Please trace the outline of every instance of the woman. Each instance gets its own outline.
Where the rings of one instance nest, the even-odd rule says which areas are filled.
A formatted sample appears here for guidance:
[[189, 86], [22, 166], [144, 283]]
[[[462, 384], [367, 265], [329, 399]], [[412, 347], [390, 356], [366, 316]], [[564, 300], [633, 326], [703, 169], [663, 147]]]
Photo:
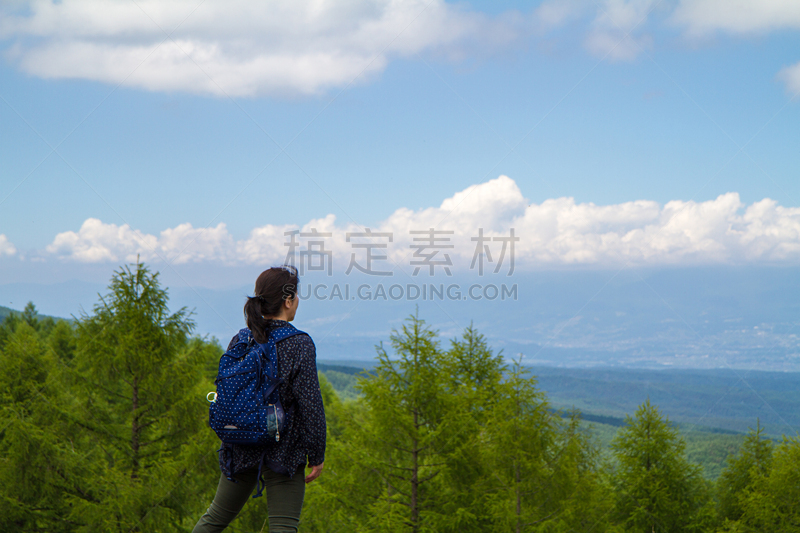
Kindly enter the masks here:
[[[306, 484], [317, 478], [323, 470], [326, 433], [325, 417], [315, 363], [315, 345], [307, 334], [297, 334], [277, 343], [278, 375], [285, 381], [278, 387], [283, 407], [292, 413], [281, 432], [279, 441], [261, 446], [234, 445], [220, 449], [220, 465], [222, 473], [213, 502], [194, 528], [193, 533], [221, 532], [237, 515], [257, 485], [259, 468], [262, 467], [262, 476], [266, 491], [270, 532], [297, 532]], [[261, 273], [255, 284], [255, 296], [248, 298], [244, 308], [246, 323], [258, 343], [266, 343], [271, 329], [287, 326], [295, 317], [299, 301], [297, 291], [299, 280], [295, 267], [285, 266], [271, 268]], [[312, 471], [303, 478], [303, 470], [308, 463]], [[238, 334], [231, 341], [229, 349], [237, 342]]]

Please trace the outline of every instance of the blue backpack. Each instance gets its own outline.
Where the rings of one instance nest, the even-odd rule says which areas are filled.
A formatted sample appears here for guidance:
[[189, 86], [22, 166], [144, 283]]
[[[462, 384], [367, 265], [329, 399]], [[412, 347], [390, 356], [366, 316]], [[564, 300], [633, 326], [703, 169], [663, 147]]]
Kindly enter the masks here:
[[290, 413], [284, 411], [277, 388], [283, 381], [278, 375], [276, 344], [282, 340], [304, 332], [289, 325], [269, 331], [268, 343], [261, 344], [256, 342], [248, 328], [239, 330], [237, 342], [220, 357], [218, 374], [215, 381], [216, 392], [209, 393], [207, 397], [211, 403], [209, 410], [209, 424], [225, 445], [236, 444], [254, 445], [280, 441], [280, 434]]

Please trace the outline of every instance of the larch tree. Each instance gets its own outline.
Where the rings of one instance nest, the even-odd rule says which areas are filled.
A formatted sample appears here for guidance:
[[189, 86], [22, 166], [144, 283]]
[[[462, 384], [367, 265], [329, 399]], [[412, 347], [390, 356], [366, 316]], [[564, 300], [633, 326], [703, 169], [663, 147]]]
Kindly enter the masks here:
[[709, 501], [708, 491], [700, 475], [700, 466], [689, 463], [685, 456], [685, 443], [671, 423], [648, 400], [641, 404], [633, 417], [626, 416], [627, 425], [619, 430], [612, 443], [612, 447], [617, 463], [614, 479], [616, 498], [616, 517], [627, 531], [642, 533], [675, 533], [689, 531], [705, 531], [707, 515], [702, 512]]
[[167, 292], [160, 285], [157, 273], [153, 273], [143, 264], [137, 263], [114, 272], [108, 292], [94, 308], [93, 314], [81, 317], [77, 327], [77, 348], [74, 359], [75, 379], [82, 401], [78, 413], [80, 422], [102, 452], [103, 474], [96, 482], [99, 502], [78, 502], [72, 513], [75, 520], [83, 522], [87, 531], [179, 531], [196, 511], [192, 498], [196, 490], [190, 487], [196, 477], [190, 475], [210, 461], [215, 441], [205, 423], [206, 418], [203, 386], [211, 390], [205, 370], [218, 348], [189, 337], [194, 325], [186, 308], [169, 313]]
[[514, 362], [507, 376], [498, 389], [497, 400], [487, 424], [487, 437], [483, 452], [484, 462], [490, 466], [493, 482], [488, 489], [487, 510], [493, 518], [495, 529], [517, 533], [539, 530], [546, 522], [557, 520], [561, 512], [561, 496], [557, 487], [559, 481], [554, 476], [557, 457], [559, 433], [559, 419], [551, 411], [544, 394], [537, 389], [535, 377], [525, 377], [526, 372], [519, 359]]
[[64, 370], [52, 348], [29, 321], [19, 318], [7, 332], [0, 356], [0, 429], [0, 531], [61, 532], [73, 531], [80, 525], [69, 517], [75, 501], [96, 501], [89, 480], [99, 471], [82, 445], [87, 440], [68, 416], [69, 407], [75, 403], [65, 387]]
[[750, 430], [738, 452], [727, 458], [726, 465], [717, 481], [718, 505], [718, 515], [720, 520], [734, 522], [739, 520], [743, 513], [743, 502], [748, 492], [752, 490], [756, 479], [766, 476], [769, 471], [772, 457], [773, 442], [764, 436], [764, 429], [757, 420], [756, 428]]
[[739, 500], [742, 511], [741, 517], [730, 530], [735, 531], [779, 531], [783, 533], [800, 533], [800, 470], [800, 439], [783, 437], [783, 441], [774, 448], [770, 463], [765, 472], [761, 473], [754, 471], [757, 467], [751, 469], [753, 475], [750, 486], [740, 493]]
[[414, 314], [406, 320], [401, 331], [394, 331], [390, 338], [395, 358], [390, 357], [382, 345], [378, 347], [378, 363], [369, 376], [361, 380], [359, 385], [369, 410], [367, 423], [363, 427], [363, 442], [371, 457], [363, 457], [370, 469], [363, 474], [373, 474], [380, 478], [384, 489], [370, 506], [371, 519], [367, 526], [370, 530], [419, 532], [433, 531], [441, 505], [442, 493], [436, 490], [438, 478], [446, 467], [446, 454], [459, 427], [462, 410], [452, 404], [457, 399], [447, 394], [442, 362], [442, 353], [434, 331]]
[[438, 485], [437, 491], [443, 495], [435, 524], [437, 531], [461, 533], [492, 530], [493, 520], [490, 514], [485, 512], [492, 474], [491, 465], [482, 459], [484, 448], [487, 444], [489, 419], [494, 417], [504, 373], [506, 367], [501, 353], [495, 354], [483, 336], [470, 324], [459, 337], [451, 339], [449, 349], [442, 354], [441, 362], [445, 393], [449, 398], [450, 406], [460, 411], [447, 416], [459, 419], [456, 431], [451, 431], [443, 456], [446, 467], [435, 481]]

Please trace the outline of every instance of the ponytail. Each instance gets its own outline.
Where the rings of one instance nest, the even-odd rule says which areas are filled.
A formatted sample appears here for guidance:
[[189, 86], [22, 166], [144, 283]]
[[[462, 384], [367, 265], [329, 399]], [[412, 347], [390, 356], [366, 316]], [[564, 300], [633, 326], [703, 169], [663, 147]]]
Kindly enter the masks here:
[[267, 343], [269, 325], [267, 317], [274, 317], [279, 314], [285, 300], [291, 300], [297, 297], [297, 288], [299, 281], [297, 269], [289, 265], [284, 265], [280, 267], [273, 267], [261, 273], [256, 281], [255, 286], [254, 296], [248, 297], [244, 307], [244, 314], [246, 323], [258, 343]]

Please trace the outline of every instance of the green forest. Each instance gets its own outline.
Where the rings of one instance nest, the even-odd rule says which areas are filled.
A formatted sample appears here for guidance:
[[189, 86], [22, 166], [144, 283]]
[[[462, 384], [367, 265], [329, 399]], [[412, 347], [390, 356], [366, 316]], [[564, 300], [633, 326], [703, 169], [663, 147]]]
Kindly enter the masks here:
[[[655, 404], [645, 401], [617, 427], [586, 423], [576, 409], [565, 414], [555, 409], [519, 360], [508, 364], [471, 325], [455, 339], [442, 339], [419, 315], [411, 315], [377, 350], [376, 365], [354, 377], [342, 368], [319, 372], [328, 426], [328, 442], [323, 476], [307, 486], [301, 532], [764, 532], [800, 532], [800, 442], [796, 438], [770, 439], [755, 419], [748, 435], [722, 435], [730, 452], [718, 472], [709, 475], [692, 455], [698, 441], [688, 441]], [[91, 312], [69, 321], [39, 316], [31, 303], [20, 313], [9, 313], [0, 324], [0, 532], [189, 532], [211, 501], [219, 478], [217, 436], [207, 427], [208, 401], [222, 348], [216, 340], [199, 337], [188, 309], [171, 310], [158, 275], [142, 263], [115, 270], [108, 288]], [[266, 532], [266, 503], [262, 498], [252, 500], [228, 530], [234, 532]]]

